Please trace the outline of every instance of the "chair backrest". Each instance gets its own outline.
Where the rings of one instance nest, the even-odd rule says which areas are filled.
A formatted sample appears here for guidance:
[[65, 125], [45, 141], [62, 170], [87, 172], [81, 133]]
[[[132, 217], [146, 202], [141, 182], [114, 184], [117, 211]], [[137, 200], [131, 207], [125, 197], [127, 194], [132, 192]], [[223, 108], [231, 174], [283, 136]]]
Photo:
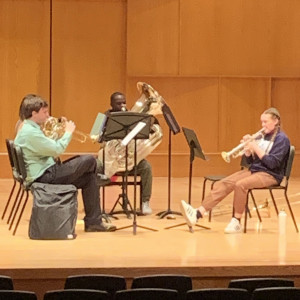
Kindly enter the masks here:
[[14, 289], [13, 282], [12, 278], [8, 276], [0, 275], [0, 290], [12, 290]]
[[187, 292], [187, 300], [220, 300], [218, 299], [227, 300], [237, 299], [242, 300], [249, 300], [251, 299], [251, 295], [248, 291], [244, 289], [226, 288], [210, 288], [206, 289], [202, 289], [192, 290]]
[[44, 300], [110, 300], [112, 299], [110, 295], [105, 291], [101, 291], [89, 289], [70, 289], [68, 290], [59, 290], [47, 291], [44, 295]]
[[166, 300], [178, 300], [180, 299], [178, 293], [178, 291], [169, 289], [151, 288], [142, 288], [144, 289], [139, 289], [125, 290], [116, 292], [114, 300]]
[[106, 291], [112, 295], [114, 295], [116, 291], [122, 290], [126, 290], [126, 279], [122, 276], [108, 275], [96, 274], [90, 274], [86, 275], [80, 275], [70, 276], [66, 278], [64, 289], [88, 289], [101, 290]]
[[0, 290], [0, 300], [37, 300], [37, 297], [35, 293], [33, 292], [28, 291], [12, 290]]
[[27, 174], [26, 167], [25, 163], [22, 149], [18, 145], [14, 145], [14, 152], [16, 159], [16, 167], [20, 177], [20, 179], [24, 188], [28, 190], [29, 188], [29, 186], [26, 181]]
[[14, 150], [14, 144], [13, 140], [7, 139], [6, 140], [6, 145], [9, 159], [10, 165], [12, 169], [13, 177], [16, 181], [20, 182], [21, 180], [19, 176], [19, 174], [18, 169], [16, 156]]
[[299, 300], [300, 298], [300, 288], [292, 287], [274, 287], [270, 288], [262, 288], [256, 289], [253, 293], [252, 300], [264, 300], [268, 299], [277, 300]]
[[292, 144], [290, 147], [289, 155], [286, 166], [285, 173], [286, 180], [288, 181], [289, 178], [291, 173], [293, 163], [295, 152], [295, 148]]
[[133, 280], [132, 285], [132, 289], [143, 288], [157, 288], [177, 290], [179, 294], [180, 299], [185, 299], [187, 290], [192, 290], [192, 280], [190, 276], [183, 275], [169, 274], [160, 274], [158, 275], [152, 275], [136, 277]]
[[294, 282], [293, 280], [277, 278], [248, 278], [244, 279], [239, 279], [231, 280], [228, 287], [231, 288], [239, 288], [248, 290], [251, 294], [255, 289], [259, 288], [276, 287], [292, 287], [294, 286]]

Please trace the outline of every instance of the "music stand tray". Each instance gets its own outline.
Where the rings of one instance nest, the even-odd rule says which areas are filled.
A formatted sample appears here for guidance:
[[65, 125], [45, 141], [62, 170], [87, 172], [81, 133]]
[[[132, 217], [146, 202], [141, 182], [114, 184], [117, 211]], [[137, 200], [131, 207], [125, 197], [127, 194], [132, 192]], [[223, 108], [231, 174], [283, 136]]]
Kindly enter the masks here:
[[[190, 149], [190, 155], [189, 176], [189, 186], [188, 203], [191, 204], [191, 196], [192, 178], [192, 174], [193, 162], [195, 157], [198, 157], [204, 160], [208, 160], [207, 159], [203, 152], [195, 132], [194, 131], [194, 130], [182, 127], [183, 132]], [[167, 227], [164, 229], [168, 229], [184, 225], [186, 225], [186, 223], [183, 223], [179, 224]], [[197, 224], [194, 225], [205, 229], [210, 229], [209, 227]], [[193, 228], [189, 226], [189, 231], [193, 233]]]
[[[136, 234], [136, 228], [139, 227], [154, 231], [158, 230], [136, 224], [136, 177], [137, 179], [136, 160], [137, 156], [136, 141], [139, 139], [149, 139], [151, 120], [152, 116], [148, 114], [143, 113], [127, 112], [118, 112], [109, 114], [106, 123], [104, 127], [103, 133], [99, 140], [100, 142], [112, 140], [117, 139], [122, 139], [122, 142], [126, 150], [125, 153], [125, 187], [126, 199], [127, 197], [127, 186], [128, 164], [128, 143], [132, 140], [134, 140], [134, 203], [133, 214], [134, 216], [132, 225], [127, 226], [116, 229], [118, 230], [133, 227], [133, 233]], [[144, 125], [140, 126], [142, 122]]]

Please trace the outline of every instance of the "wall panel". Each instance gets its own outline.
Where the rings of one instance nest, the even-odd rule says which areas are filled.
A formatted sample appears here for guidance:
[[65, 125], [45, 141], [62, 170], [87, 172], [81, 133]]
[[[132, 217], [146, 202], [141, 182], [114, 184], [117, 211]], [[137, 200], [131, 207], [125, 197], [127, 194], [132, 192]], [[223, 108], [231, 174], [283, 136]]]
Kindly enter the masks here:
[[132, 0], [128, 0], [127, 40], [127, 74], [130, 75], [174, 75], [178, 74], [179, 26], [179, 0], [144, 0], [140, 1]]
[[256, 0], [234, 0], [230, 1], [210, 0], [199, 1], [195, 0], [181, 0], [180, 17], [181, 21], [180, 36], [180, 75], [208, 75], [269, 76], [299, 76], [300, 58], [300, 41], [298, 37], [300, 33], [300, 2], [294, 0], [280, 1], [268, 0], [264, 1]]
[[49, 91], [49, 0], [14, 1], [2, 0], [0, 3], [0, 100], [1, 107], [0, 114], [0, 152], [6, 152], [6, 147], [4, 142], [5, 138], [14, 138], [15, 133], [14, 131], [18, 116], [19, 105], [23, 97], [29, 93], [36, 93], [48, 96]]
[[[64, 115], [68, 118], [74, 120], [78, 130], [89, 133], [98, 112], [104, 112], [109, 106], [109, 98], [111, 93], [117, 90], [124, 90], [125, 74], [126, 34], [126, 2], [122, 0], [90, 1], [79, 0], [73, 1], [54, 0], [53, 5], [53, 49], [52, 110], [52, 114], [56, 116]], [[88, 152], [98, 150], [99, 146], [91, 143], [81, 144], [73, 140], [67, 150], [73, 152], [81, 151]]]

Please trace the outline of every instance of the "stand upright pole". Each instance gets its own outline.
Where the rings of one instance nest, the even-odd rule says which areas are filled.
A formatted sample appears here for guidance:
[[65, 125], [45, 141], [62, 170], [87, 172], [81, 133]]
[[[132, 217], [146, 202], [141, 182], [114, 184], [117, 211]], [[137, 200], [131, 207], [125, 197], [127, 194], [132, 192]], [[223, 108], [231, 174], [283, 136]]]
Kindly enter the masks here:
[[171, 130], [169, 127], [169, 135], [168, 154], [168, 207], [166, 211], [164, 211], [157, 213], [157, 217], [158, 215], [160, 220], [161, 219], [170, 214], [182, 215], [181, 214], [180, 212], [172, 211], [171, 208]]

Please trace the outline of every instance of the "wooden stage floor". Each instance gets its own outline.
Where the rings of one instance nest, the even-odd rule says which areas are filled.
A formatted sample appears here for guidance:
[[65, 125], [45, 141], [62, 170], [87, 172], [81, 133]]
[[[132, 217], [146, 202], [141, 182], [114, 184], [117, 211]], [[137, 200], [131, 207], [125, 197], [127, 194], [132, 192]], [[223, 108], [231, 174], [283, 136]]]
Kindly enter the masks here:
[[[82, 219], [83, 215], [81, 196], [79, 200], [79, 212], [76, 230], [77, 236], [76, 240], [50, 241], [35, 241], [28, 238], [28, 227], [32, 200], [30, 199], [16, 235], [12, 237], [5, 220], [0, 220], [0, 242], [1, 248], [0, 274], [11, 276], [14, 280], [16, 289], [35, 290], [40, 298], [46, 290], [62, 288], [66, 276], [74, 274], [105, 273], [125, 276], [129, 286], [133, 277], [146, 274], [169, 273], [192, 275], [194, 288], [211, 287], [226, 287], [231, 278], [262, 276], [284, 277], [294, 279], [296, 286], [300, 286], [300, 234], [297, 234], [288, 213], [286, 235], [279, 235], [277, 228], [277, 217], [273, 206], [269, 202], [269, 208], [261, 208], [263, 221], [260, 225], [254, 210], [248, 222], [248, 234], [225, 235], [223, 231], [231, 217], [232, 200], [230, 196], [214, 209], [213, 219], [210, 224], [207, 217], [198, 223], [211, 227], [210, 231], [196, 227], [194, 233], [190, 233], [186, 225], [166, 230], [168, 226], [183, 223], [183, 217], [175, 215], [176, 219], [158, 218], [155, 213], [167, 210], [167, 178], [154, 178], [151, 205], [154, 211], [153, 216], [137, 216], [137, 224], [159, 230], [155, 232], [138, 227], [136, 236], [131, 228], [109, 233], [84, 233]], [[171, 209], [179, 212], [179, 201], [188, 197], [188, 178], [173, 178], [171, 188]], [[300, 178], [291, 178], [289, 189], [290, 201], [300, 228]], [[1, 216], [12, 185], [12, 180], [0, 180], [0, 208]], [[202, 178], [193, 178], [192, 203], [199, 206], [202, 189]], [[120, 192], [120, 188], [115, 186], [106, 188], [106, 207], [111, 209]], [[263, 205], [270, 197], [266, 191], [260, 191], [255, 193], [258, 204]], [[122, 214], [113, 223], [119, 227], [133, 223]], [[279, 208], [287, 208], [282, 192], [278, 192], [277, 201]], [[129, 196], [132, 202], [132, 187], [129, 187]]]

